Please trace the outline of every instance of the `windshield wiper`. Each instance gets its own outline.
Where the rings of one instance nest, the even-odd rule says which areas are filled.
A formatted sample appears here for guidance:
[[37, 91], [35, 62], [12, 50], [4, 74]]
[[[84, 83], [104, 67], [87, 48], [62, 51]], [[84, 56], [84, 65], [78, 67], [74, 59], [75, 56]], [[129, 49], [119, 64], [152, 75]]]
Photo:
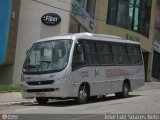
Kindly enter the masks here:
[[26, 65], [28, 66], [23, 67], [26, 68], [36, 68], [36, 66]]
[[47, 61], [43, 60], [45, 61], [42, 60], [38, 62], [47, 63], [51, 63], [51, 61]]
[[59, 72], [63, 70], [61, 69], [57, 69], [53, 70], [53, 72]]

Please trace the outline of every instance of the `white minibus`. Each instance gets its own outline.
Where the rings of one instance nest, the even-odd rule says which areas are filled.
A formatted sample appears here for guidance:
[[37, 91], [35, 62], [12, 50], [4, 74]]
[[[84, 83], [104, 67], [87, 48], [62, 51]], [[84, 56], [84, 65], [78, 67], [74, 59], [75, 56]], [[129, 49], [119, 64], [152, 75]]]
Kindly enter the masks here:
[[51, 37], [39, 40], [33, 44], [26, 54], [26, 58], [23, 65], [21, 82], [22, 86], [22, 94], [23, 98], [36, 98], [37, 102], [41, 104], [47, 103], [49, 99], [74, 99], [80, 104], [86, 103], [89, 98], [98, 96], [103, 95], [115, 93], [116, 96], [121, 97], [128, 97], [129, 92], [140, 87], [144, 85], [145, 80], [143, 59], [140, 44], [129, 40], [124, 40], [120, 37], [108, 35], [87, 33], [78, 33], [74, 34], [68, 34]]

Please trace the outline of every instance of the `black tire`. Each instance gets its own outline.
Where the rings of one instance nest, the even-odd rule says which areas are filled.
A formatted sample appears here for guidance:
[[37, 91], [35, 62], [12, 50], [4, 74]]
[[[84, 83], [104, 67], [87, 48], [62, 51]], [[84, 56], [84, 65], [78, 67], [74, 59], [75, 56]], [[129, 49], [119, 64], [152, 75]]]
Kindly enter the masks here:
[[119, 98], [119, 97], [123, 98], [127, 98], [129, 95], [129, 84], [126, 82], [123, 83], [122, 92], [115, 93], [115, 96]]
[[36, 99], [38, 103], [38, 104], [43, 105], [47, 103], [48, 102], [48, 98], [42, 97], [37, 97]]
[[89, 99], [97, 99], [99, 97], [95, 96], [90, 96]]
[[82, 104], [86, 103], [89, 97], [89, 91], [87, 87], [85, 86], [87, 85], [81, 85], [78, 92], [78, 96], [76, 100], [77, 100], [78, 104]]
[[97, 96], [91, 96], [87, 99], [89, 99], [89, 101], [93, 101], [97, 100]]
[[115, 96], [118, 98], [121, 98], [122, 97], [122, 93], [120, 92], [116, 93], [115, 92]]

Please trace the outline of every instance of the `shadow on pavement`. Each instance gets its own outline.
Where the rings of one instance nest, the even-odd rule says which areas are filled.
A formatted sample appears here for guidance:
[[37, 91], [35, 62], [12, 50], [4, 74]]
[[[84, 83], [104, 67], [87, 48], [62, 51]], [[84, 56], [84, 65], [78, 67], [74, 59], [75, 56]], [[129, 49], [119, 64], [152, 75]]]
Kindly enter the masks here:
[[[79, 105], [76, 101], [72, 99], [66, 100], [56, 100], [52, 99], [54, 100], [49, 100], [49, 102], [44, 105], [39, 105], [37, 102], [28, 104], [24, 104], [24, 106], [49, 106], [62, 107], [75, 106]], [[129, 97], [127, 98], [118, 98], [114, 96], [104, 97], [99, 98], [89, 99], [89, 101], [85, 104], [89, 104], [103, 102], [112, 101], [122, 99], [128, 99], [134, 97], [138, 97], [142, 95], [129, 95]], [[82, 105], [84, 105], [83, 103]]]

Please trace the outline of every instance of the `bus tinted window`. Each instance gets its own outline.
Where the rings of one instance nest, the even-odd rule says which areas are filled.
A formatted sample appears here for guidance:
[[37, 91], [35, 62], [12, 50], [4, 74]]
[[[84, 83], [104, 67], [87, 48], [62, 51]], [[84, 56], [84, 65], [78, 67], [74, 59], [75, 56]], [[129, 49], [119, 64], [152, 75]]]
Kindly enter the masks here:
[[109, 44], [102, 42], [98, 42], [96, 43], [97, 47], [97, 52], [100, 53], [105, 53], [106, 54], [111, 53], [111, 50]]
[[86, 64], [86, 61], [84, 53], [84, 48], [83, 44], [76, 44], [74, 50], [73, 59], [72, 63], [72, 67], [75, 68], [82, 66]]
[[86, 44], [86, 52], [88, 63], [91, 65], [95, 65], [99, 64], [97, 55], [96, 50], [95, 42], [93, 41], [87, 41]]
[[124, 45], [114, 44], [112, 44], [112, 49], [113, 53], [114, 61], [115, 64], [119, 65], [123, 64], [121, 65], [129, 64], [128, 55], [127, 57], [126, 49]]
[[86, 45], [86, 49], [88, 53], [92, 53], [95, 54], [96, 52], [96, 50], [94, 42], [89, 41], [85, 42], [88, 43]]
[[103, 65], [104, 64], [113, 64], [113, 57], [111, 51], [110, 45], [106, 43], [102, 42], [97, 42], [96, 45], [97, 45], [97, 49], [99, 61], [99, 63]]
[[142, 64], [143, 63], [142, 60], [140, 48], [139, 46], [134, 46], [128, 45], [127, 47], [127, 51], [129, 58], [131, 64], [133, 65]]
[[128, 55], [129, 54], [140, 55], [141, 54], [140, 50], [138, 46], [132, 46], [128, 45], [127, 48]]

